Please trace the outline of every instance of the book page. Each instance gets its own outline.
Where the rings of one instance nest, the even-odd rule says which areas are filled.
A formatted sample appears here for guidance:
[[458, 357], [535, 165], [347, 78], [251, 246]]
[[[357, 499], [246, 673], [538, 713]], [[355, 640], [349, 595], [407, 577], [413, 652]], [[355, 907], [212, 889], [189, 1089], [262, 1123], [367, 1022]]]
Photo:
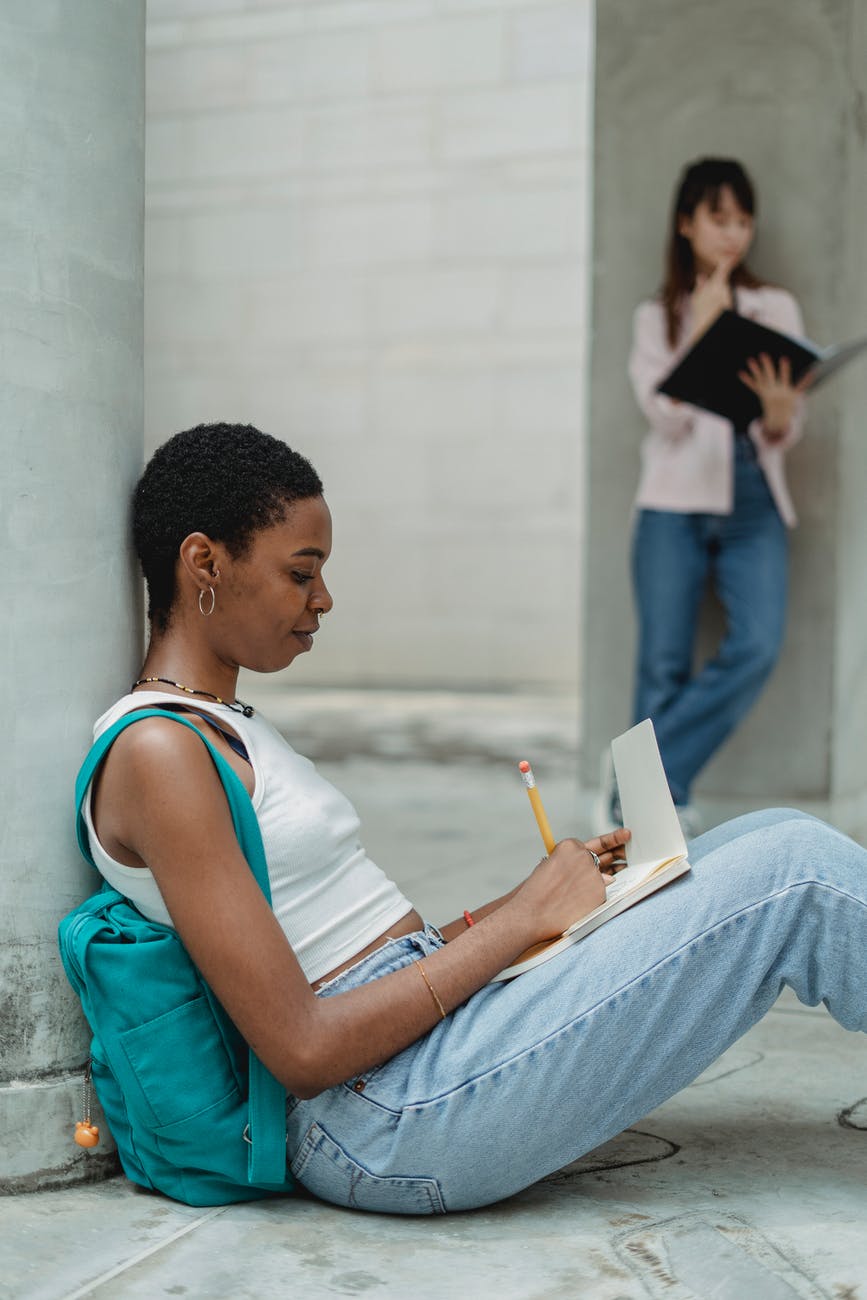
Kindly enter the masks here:
[[826, 348], [821, 355], [818, 362], [812, 369], [813, 376], [808, 391], [812, 391], [867, 348], [867, 336], [845, 344], [838, 345]]
[[603, 914], [609, 906], [638, 889], [645, 882], [663, 871], [670, 865], [681, 860], [684, 855], [679, 854], [650, 864], [645, 863], [632, 867], [626, 867], [618, 872], [611, 884], [607, 886], [605, 902], [570, 926], [564, 933], [571, 934], [598, 915]]
[[651, 720], [647, 719], [612, 741], [611, 745], [624, 823], [633, 833], [626, 850], [627, 865], [606, 888], [605, 902], [573, 923], [563, 934], [537, 943], [520, 954], [511, 965], [493, 978], [492, 982], [511, 979], [579, 940], [609, 919], [639, 902], [649, 894], [690, 870], [686, 854], [686, 844], [669, 789]]
[[634, 867], [628, 866], [617, 873], [613, 882], [606, 890], [606, 901], [611, 901], [626, 893], [657, 873], [661, 871], [671, 863], [678, 860], [683, 855], [677, 854], [649, 864], [645, 863], [639, 864]]
[[635, 882], [639, 874], [643, 879], [667, 860], [686, 855], [686, 844], [668, 786], [651, 719], [646, 719], [612, 741], [611, 749], [621, 806], [623, 824], [632, 830], [632, 838], [626, 849], [627, 869], [620, 874], [623, 879]]

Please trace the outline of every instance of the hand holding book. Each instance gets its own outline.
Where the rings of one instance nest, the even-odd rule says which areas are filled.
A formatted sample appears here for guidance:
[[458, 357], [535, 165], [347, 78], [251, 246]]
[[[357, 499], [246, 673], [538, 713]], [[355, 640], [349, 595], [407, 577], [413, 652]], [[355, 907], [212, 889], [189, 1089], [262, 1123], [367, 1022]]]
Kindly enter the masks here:
[[762, 409], [763, 435], [771, 442], [782, 440], [791, 424], [797, 400], [810, 387], [815, 373], [808, 369], [799, 381], [792, 382], [791, 362], [787, 356], [781, 356], [778, 369], [768, 354], [763, 352], [756, 358], [750, 358], [746, 364], [746, 368], [738, 373], [738, 379], [759, 397]]
[[[531, 934], [550, 936], [555, 942], [568, 924], [568, 918], [594, 914], [606, 902], [606, 881], [581, 842], [573, 839], [564, 839], [556, 844], [549, 855], [545, 856], [520, 886], [519, 893], [521, 907], [532, 920]], [[546, 938], [531, 948], [545, 947], [550, 940]]]
[[[839, 369], [867, 349], [867, 336], [822, 350], [805, 339], [797, 339], [730, 310], [724, 310], [694, 343], [686, 354], [657, 386], [657, 391], [724, 417], [732, 422], [736, 429], [744, 429], [763, 414], [762, 402], [754, 386], [755, 377], [748, 364], [764, 356], [769, 360], [762, 364], [766, 374], [771, 363], [779, 381], [781, 360], [786, 359], [791, 383], [796, 387], [815, 389]], [[744, 373], [753, 376], [753, 385], [743, 382]]]
[[[631, 833], [617, 831], [582, 844], [572, 840], [557, 845], [553, 853], [558, 854], [569, 844], [599, 852], [601, 870], [609, 872], [625, 846], [627, 864], [605, 888], [608, 877], [595, 871], [595, 883], [588, 878], [587, 904], [584, 910], [576, 909], [578, 919], [558, 937], [532, 945], [495, 978], [495, 982], [513, 978], [558, 954], [609, 920], [690, 869], [686, 854], [686, 845], [668, 787], [651, 720], [646, 720], [612, 742], [612, 753], [624, 819], [632, 827]], [[544, 838], [553, 840], [538, 794], [532, 805]]]

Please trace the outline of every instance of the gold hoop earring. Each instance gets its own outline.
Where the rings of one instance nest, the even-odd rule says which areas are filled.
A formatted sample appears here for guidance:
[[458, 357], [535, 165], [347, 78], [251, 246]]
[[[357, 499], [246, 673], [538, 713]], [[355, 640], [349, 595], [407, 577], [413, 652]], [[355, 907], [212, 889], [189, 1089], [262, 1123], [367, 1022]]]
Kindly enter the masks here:
[[210, 617], [214, 612], [216, 601], [215, 592], [214, 588], [209, 586], [207, 590], [211, 598], [210, 608], [206, 610], [203, 603], [204, 590], [200, 590], [198, 596], [199, 613], [204, 617]]

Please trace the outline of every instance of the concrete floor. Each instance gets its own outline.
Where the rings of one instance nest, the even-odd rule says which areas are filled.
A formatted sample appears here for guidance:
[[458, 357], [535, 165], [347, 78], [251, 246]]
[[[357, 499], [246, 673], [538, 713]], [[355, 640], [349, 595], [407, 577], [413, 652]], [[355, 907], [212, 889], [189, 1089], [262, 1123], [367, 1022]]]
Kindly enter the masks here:
[[[784, 996], [766, 1019], [693, 1085], [608, 1145], [498, 1207], [434, 1220], [391, 1218], [334, 1209], [305, 1198], [201, 1211], [135, 1190], [122, 1179], [0, 1200], [0, 1296], [38, 1300], [127, 1297], [356, 1297], [424, 1300], [445, 1295], [549, 1300], [579, 1296], [597, 1300], [708, 1300], [867, 1299], [867, 1197], [867, 1093], [864, 1041], [839, 1029], [826, 1014]], [[368, 849], [433, 920], [443, 920], [509, 886], [539, 855], [537, 833], [514, 765], [522, 756], [532, 760], [555, 834], [590, 832], [593, 792], [578, 789], [575, 778], [576, 710], [574, 701], [560, 698], [314, 692], [305, 696], [248, 691], [353, 799], [362, 815]]]

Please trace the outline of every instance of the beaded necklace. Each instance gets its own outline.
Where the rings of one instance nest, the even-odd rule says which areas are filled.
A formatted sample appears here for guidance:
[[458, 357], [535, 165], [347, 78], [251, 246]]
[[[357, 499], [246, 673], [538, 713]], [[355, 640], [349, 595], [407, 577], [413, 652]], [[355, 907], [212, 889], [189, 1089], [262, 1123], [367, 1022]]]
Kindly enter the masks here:
[[207, 691], [189, 687], [178, 682], [155, 676], [150, 676], [138, 680], [133, 683], [132, 689], [145, 684], [158, 683], [172, 686], [190, 695], [197, 695], [204, 696], [248, 718], [254, 716], [254, 707], [239, 700], [232, 702], [227, 701], [215, 694]]

